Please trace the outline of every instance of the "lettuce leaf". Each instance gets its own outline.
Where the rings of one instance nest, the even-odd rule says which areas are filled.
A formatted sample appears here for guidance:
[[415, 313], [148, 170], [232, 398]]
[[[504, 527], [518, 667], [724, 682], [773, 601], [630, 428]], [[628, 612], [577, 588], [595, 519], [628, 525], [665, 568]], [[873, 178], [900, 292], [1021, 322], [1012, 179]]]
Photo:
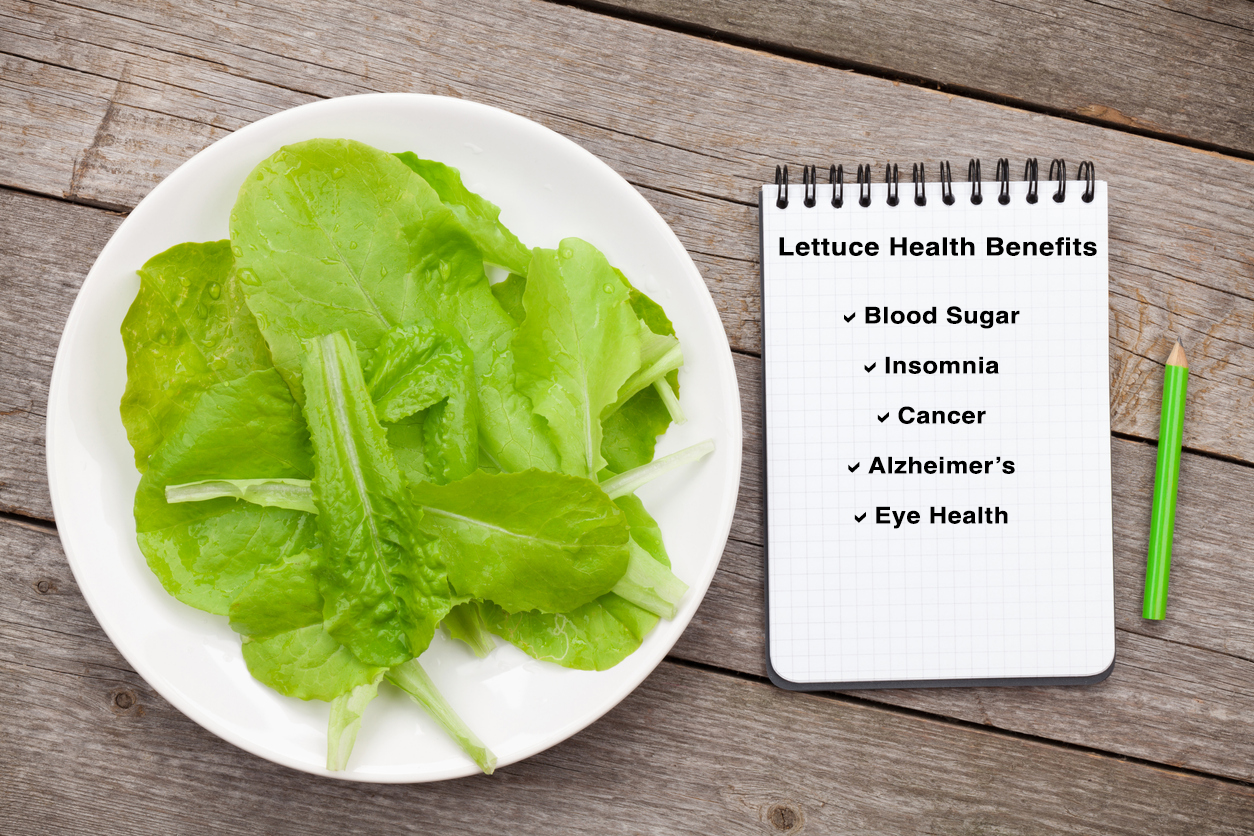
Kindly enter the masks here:
[[233, 275], [233, 261], [229, 241], [179, 244], [150, 259], [139, 271], [140, 289], [122, 323], [121, 332], [127, 355], [127, 383], [121, 404], [122, 419], [135, 453], [136, 468], [143, 474], [153, 453], [190, 411], [199, 395], [212, 386], [271, 365], [268, 349]]
[[464, 722], [438, 690], [416, 658], [396, 667], [387, 673], [387, 679], [417, 701], [432, 718], [486, 774], [492, 774], [497, 763], [497, 757]]
[[556, 471], [557, 453], [525, 396], [514, 388], [514, 368], [508, 348], [514, 324], [491, 293], [478, 246], [432, 187], [392, 155], [354, 141], [318, 139], [287, 146], [257, 166], [242, 187], [231, 216], [231, 240], [246, 298], [279, 370], [301, 400], [301, 341], [342, 329], [363, 349], [374, 349], [393, 326], [420, 324], [457, 334], [473, 353], [480, 406], [480, 443], [499, 466], [509, 471], [534, 466]]
[[521, 324], [525, 318], [525, 310], [523, 303], [526, 281], [525, 275], [517, 273], [511, 273], [503, 280], [491, 286], [491, 291], [504, 310], [516, 324]]
[[151, 569], [171, 595], [193, 607], [224, 615], [231, 601], [261, 565], [312, 548], [317, 542], [315, 517], [295, 510], [261, 506], [231, 498], [175, 504], [166, 502], [165, 487], [198, 480], [234, 480], [261, 477], [309, 479], [313, 474], [308, 432], [288, 389], [273, 367], [252, 372], [209, 389], [197, 398], [184, 418], [152, 456], [137, 490], [134, 506], [138, 543]]
[[411, 487], [412, 498], [422, 509], [421, 529], [438, 540], [445, 555], [449, 581], [459, 596], [490, 600], [509, 611], [565, 612], [608, 592], [623, 576], [628, 564], [628, 529], [625, 514], [590, 480], [535, 470], [508, 474], [475, 474], [448, 485], [417, 484]]
[[594, 601], [567, 613], [507, 612], [495, 604], [484, 602], [479, 603], [481, 614], [490, 631], [515, 645], [534, 658], [581, 670], [606, 670], [616, 665], [636, 650], [644, 638], [658, 623], [658, 617], [611, 592]]
[[[671, 423], [671, 410], [663, 400], [659, 386], [647, 386], [636, 391], [617, 409], [612, 408], [602, 419], [603, 437], [600, 451], [610, 471], [617, 473], [647, 464], [653, 458], [657, 438], [664, 433]], [[616, 268], [612, 268], [615, 275], [629, 291], [629, 303], [636, 315], [653, 336], [675, 337], [674, 327], [659, 304], [630, 284], [624, 274]], [[492, 286], [492, 291], [507, 313], [520, 325], [525, 319], [523, 300], [526, 284], [525, 275], [511, 274], [503, 281]], [[678, 371], [670, 371], [661, 385], [667, 385], [673, 393], [678, 393]]]
[[607, 463], [601, 453], [603, 411], [617, 400], [619, 389], [640, 366], [640, 324], [629, 303], [629, 292], [601, 253], [586, 242], [573, 238], [563, 240], [558, 251], [536, 249], [530, 265], [523, 300], [527, 315], [512, 339], [518, 387], [531, 398], [536, 412], [546, 418], [561, 459], [561, 471], [593, 480]]
[[373, 354], [366, 372], [367, 384], [379, 419], [384, 422], [405, 422], [394, 428], [388, 427], [388, 442], [405, 456], [421, 452], [421, 467], [407, 462], [407, 473], [418, 469], [423, 477], [442, 484], [462, 478], [476, 470], [479, 459], [477, 416], [479, 411], [472, 354], [458, 338], [419, 326], [407, 326], [389, 330]]
[[657, 390], [651, 386], [640, 391], [603, 419], [603, 437], [601, 451], [610, 471], [618, 473], [644, 465], [651, 461], [655, 454], [657, 438], [666, 432], [671, 422], [670, 414]]
[[465, 187], [457, 170], [440, 162], [420, 159], [412, 151], [394, 155], [422, 178], [437, 192], [441, 201], [451, 210], [478, 245], [485, 261], [502, 266], [516, 273], [525, 273], [532, 254], [499, 220], [500, 208]]
[[437, 550], [417, 529], [422, 514], [408, 501], [404, 481], [378, 421], [364, 381], [355, 349], [343, 331], [306, 341], [303, 374], [306, 395], [305, 414], [314, 448], [315, 473], [312, 485], [320, 537], [324, 545], [326, 567], [320, 578], [327, 632], [368, 665], [393, 666], [420, 655], [429, 644], [437, 624], [455, 603]]
[[378, 675], [372, 680], [357, 686], [332, 700], [327, 735], [327, 770], [340, 771], [346, 768], [360, 728], [366, 707], [377, 695], [378, 687], [387, 669], [381, 669]]
[[[481, 602], [465, 605], [477, 608], [479, 616], [491, 632], [509, 641], [535, 658], [568, 667], [586, 670], [607, 670], [637, 650], [644, 637], [658, 624], [658, 616], [610, 592], [589, 603], [565, 614], [510, 613], [492, 603]], [[670, 561], [663, 544], [659, 526], [635, 495], [628, 493], [613, 500], [629, 522], [631, 540], [662, 566], [669, 569]]]
[[366, 665], [324, 629], [323, 616], [324, 603], [317, 578], [325, 568], [318, 550], [286, 557], [259, 570], [253, 580], [242, 589], [230, 606], [230, 626], [243, 636], [243, 654], [252, 676], [282, 694], [306, 700], [314, 699], [330, 701], [378, 678], [386, 671], [386, 667]]
[[[627, 519], [646, 519], [653, 529], [639, 529], [646, 542], [660, 544], [660, 533], [643, 508], [629, 505], [633, 497], [612, 501], [597, 484], [581, 478], [535, 470], [507, 474], [477, 473], [451, 484], [413, 483], [407, 495], [419, 513], [414, 515], [420, 530], [434, 539], [430, 547], [439, 550], [451, 585], [458, 597], [488, 599], [511, 611], [563, 612], [582, 605], [619, 586], [633, 561]], [[167, 495], [186, 496], [186, 501], [204, 501], [225, 495], [264, 505], [275, 503], [267, 488], [277, 488], [285, 505], [318, 510], [311, 483], [293, 480], [223, 480], [210, 480], [167, 488]], [[631, 516], [620, 509], [619, 504], [631, 509]], [[472, 625], [468, 623], [459, 628], [466, 632]]]
[[440, 624], [449, 638], [466, 644], [478, 658], [484, 658], [496, 647], [495, 643], [488, 632], [477, 604], [473, 601], [460, 604], [454, 607]]

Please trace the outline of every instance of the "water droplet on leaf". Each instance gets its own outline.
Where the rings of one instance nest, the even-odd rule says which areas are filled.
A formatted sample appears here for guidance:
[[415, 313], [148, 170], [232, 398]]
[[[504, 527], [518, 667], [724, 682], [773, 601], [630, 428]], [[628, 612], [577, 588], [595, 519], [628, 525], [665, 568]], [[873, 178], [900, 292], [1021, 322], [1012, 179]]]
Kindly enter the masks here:
[[208, 293], [211, 298], [215, 300], [219, 299], [221, 295], [221, 286], [216, 282], [211, 282], [208, 288]]
[[238, 271], [237, 276], [241, 283], [252, 286], [256, 286], [260, 284], [260, 280], [254, 271], [248, 268], [245, 268]]
[[208, 317], [208, 309], [202, 304], [198, 304], [196, 308], [196, 313], [199, 317], [203, 319]]

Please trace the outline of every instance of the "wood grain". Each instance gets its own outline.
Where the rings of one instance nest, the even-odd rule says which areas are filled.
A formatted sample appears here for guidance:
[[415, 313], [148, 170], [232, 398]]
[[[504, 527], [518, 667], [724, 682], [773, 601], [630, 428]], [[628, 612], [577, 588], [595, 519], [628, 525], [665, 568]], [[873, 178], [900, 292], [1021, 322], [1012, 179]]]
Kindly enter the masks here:
[[1243, 833], [1254, 825], [1254, 788], [899, 712], [855, 701], [780, 691], [770, 686], [666, 662], [616, 709], [568, 742], [493, 775], [419, 786], [358, 785], [304, 775], [258, 759], [219, 740], [177, 712], [136, 675], [95, 625], [51, 533], [0, 520], [0, 647], [0, 760], [5, 766], [0, 803], [0, 831], [15, 836], [82, 834], [185, 834], [223, 832], [243, 834], [423, 832], [498, 833], [963, 833], [1036, 834]]
[[[873, 161], [899, 161], [982, 158], [990, 169], [999, 155], [1090, 158], [1111, 182], [1112, 416], [1117, 432], [1154, 438], [1164, 355], [1179, 337], [1194, 361], [1186, 447], [1254, 462], [1253, 306], [1249, 305], [1254, 258], [1248, 235], [1254, 164], [1135, 136], [744, 50], [568, 8], [518, 0], [485, 8], [470, 4], [451, 8], [393, 2], [368, 11], [344, 0], [315, 0], [300, 5], [302, 27], [292, 28], [288, 12], [252, 5], [196, 4], [168, 17], [151, 8], [102, 1], [98, 11], [46, 0], [0, 20], [0, 36], [15, 59], [12, 80], [29, 100], [0, 134], [0, 176], [7, 185], [105, 206], [130, 207], [189, 154], [234, 128], [274, 111], [316, 98], [373, 90], [408, 90], [470, 97], [529, 116], [574, 138], [615, 167], [650, 199], [697, 257], [736, 348], [758, 350], [756, 187], [779, 162]], [[66, 99], [69, 91], [88, 104], [69, 110], [56, 137], [48, 140], [47, 108]], [[50, 74], [49, 67], [78, 67], [77, 75]], [[71, 158], [66, 149], [91, 137]], [[100, 78], [115, 82], [106, 97]]]
[[[1004, 95], [981, 79], [1007, 77], [1000, 54], [966, 70], [966, 89], [1020, 98], [1034, 108], [1084, 109], [1112, 129], [1031, 113], [771, 55], [556, 4], [518, 0], [453, 4], [303, 0], [281, 7], [250, 2], [0, 1], [0, 187], [0, 319], [0, 511], [51, 520], [44, 473], [43, 422], [48, 378], [61, 326], [92, 259], [128, 209], [192, 153], [259, 117], [319, 98], [371, 91], [412, 91], [472, 98], [528, 116], [576, 140], [626, 176], [674, 227], [706, 279], [734, 348], [744, 407], [746, 457], [732, 539], [711, 591], [673, 656], [624, 705], [571, 741], [496, 776], [423, 787], [363, 787], [311, 778], [252, 758], [209, 735], [166, 704], [129, 667], [94, 623], [51, 530], [0, 518], [0, 763], [0, 833], [137, 833], [262, 833], [418, 830], [481, 832], [968, 832], [1254, 832], [1254, 793], [1248, 785], [1124, 760], [1125, 756], [1254, 781], [1254, 635], [1242, 589], [1254, 569], [1248, 504], [1254, 460], [1254, 358], [1252, 163], [1135, 135], [1117, 127], [1126, 115], [1148, 130], [1249, 152], [1249, 9], [1184, 3], [1077, 7], [1091, 26], [1074, 45], [1103, 32], [1132, 31], [1146, 44], [1139, 55], [1126, 40], [1095, 41], [1103, 79], [1071, 48], [1043, 42], [1057, 21], [1025, 27], [1021, 48], [1049, 63]], [[1092, 159], [1111, 184], [1111, 421], [1126, 435], [1156, 438], [1161, 365], [1174, 338], [1183, 338], [1193, 365], [1186, 446], [1235, 461], [1185, 454], [1169, 621], [1151, 625], [1137, 618], [1154, 450], [1136, 441], [1114, 440], [1119, 665], [1110, 681], [1091, 688], [899, 690], [846, 696], [786, 694], [763, 683], [761, 384], [756, 189], [778, 162], [865, 162], [936, 161], [1028, 155]], [[998, 43], [1000, 30], [978, 30], [977, 7], [936, 9], [970, 42]], [[1001, 27], [1040, 12], [1020, 3], [992, 15]], [[1138, 110], [1145, 89], [1175, 92]], [[1166, 56], [1162, 45], [1177, 34], [1181, 50]]]
[[50, 520], [52, 516], [43, 446], [48, 388], [62, 329], [87, 270], [121, 220], [117, 214], [0, 189], [0, 313], [0, 510]]
[[1056, 111], [1065, 111], [1117, 127], [1130, 127], [1254, 154], [1254, 8], [1244, 3], [1215, 4], [1198, 0], [1118, 0], [1101, 4], [1076, 0], [926, 4], [856, 0], [794, 0], [764, 3], [753, 0], [692, 0], [680, 4], [662, 0], [579, 0], [578, 5], [615, 14], [625, 13], [779, 51], [894, 76], [916, 79]]

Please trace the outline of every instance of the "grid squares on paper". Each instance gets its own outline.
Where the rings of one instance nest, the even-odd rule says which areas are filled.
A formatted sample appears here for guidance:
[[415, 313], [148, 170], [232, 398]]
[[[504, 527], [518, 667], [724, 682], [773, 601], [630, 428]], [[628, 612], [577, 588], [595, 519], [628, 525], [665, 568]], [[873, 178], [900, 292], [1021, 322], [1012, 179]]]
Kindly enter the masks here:
[[[816, 207], [775, 207], [773, 185], [764, 188], [762, 205], [769, 638], [771, 664], [783, 678], [799, 683], [1005, 679], [1094, 675], [1113, 659], [1113, 559], [1110, 498], [1106, 183], [1099, 181], [1094, 202], [1025, 203], [1026, 183], [1011, 183], [1011, 205], [966, 202], [886, 205], [884, 185], [872, 186], [872, 206], [830, 207], [830, 187], [820, 186]], [[1097, 255], [989, 256], [987, 238], [1010, 242], [1093, 241]], [[888, 373], [900, 364], [943, 360], [997, 362], [997, 374]], [[892, 251], [890, 241], [958, 241], [960, 256], [915, 256]], [[954, 525], [936, 513], [1000, 508], [1008, 522]], [[1014, 313], [1014, 323], [949, 324], [950, 309]], [[888, 460], [908, 463], [963, 463], [968, 473], [895, 473]], [[935, 322], [871, 324], [867, 310], [934, 313]], [[936, 411], [978, 414], [979, 422], [924, 425], [902, 419]], [[796, 243], [825, 241], [846, 244], [846, 255], [797, 255]], [[848, 255], [850, 243], [878, 243], [877, 255]]]

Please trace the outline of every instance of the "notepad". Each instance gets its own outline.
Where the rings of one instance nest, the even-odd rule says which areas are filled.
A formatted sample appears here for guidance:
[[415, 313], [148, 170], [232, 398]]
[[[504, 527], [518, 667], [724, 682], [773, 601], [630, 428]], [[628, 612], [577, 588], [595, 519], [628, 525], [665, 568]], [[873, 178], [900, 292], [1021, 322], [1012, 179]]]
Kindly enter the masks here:
[[1071, 181], [1063, 202], [1053, 200], [1055, 183], [1042, 181], [1031, 204], [1028, 182], [985, 183], [982, 203], [973, 205], [967, 183], [953, 183], [953, 205], [942, 202], [939, 184], [927, 183], [918, 206], [908, 184], [894, 207], [887, 186], [791, 185], [785, 209], [777, 183], [762, 187], [761, 202], [765, 409], [768, 668], [778, 686], [800, 689], [1094, 682], [1107, 676], [1115, 660], [1109, 403], [1107, 183], [1094, 181], [1083, 201], [1084, 182]]

